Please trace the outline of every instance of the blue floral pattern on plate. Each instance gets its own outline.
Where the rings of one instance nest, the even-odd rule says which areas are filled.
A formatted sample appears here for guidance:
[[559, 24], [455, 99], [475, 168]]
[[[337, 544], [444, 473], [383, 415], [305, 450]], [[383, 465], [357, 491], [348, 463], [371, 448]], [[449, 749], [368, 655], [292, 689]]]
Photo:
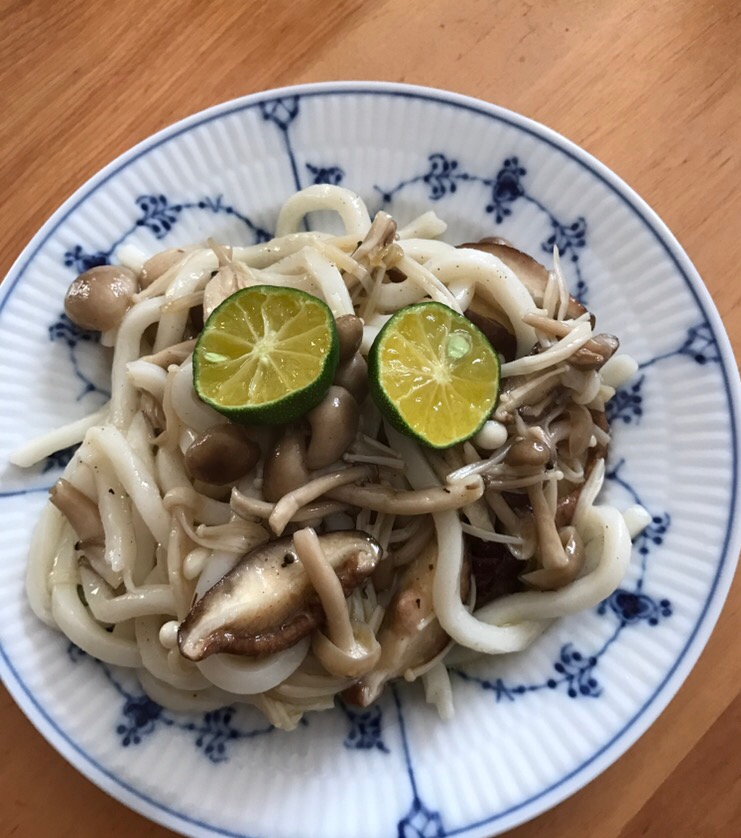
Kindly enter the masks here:
[[[643, 591], [647, 557], [652, 547], [660, 545], [672, 520], [668, 513], [656, 513], [635, 546], [643, 564], [635, 590], [619, 589], [597, 608], [600, 615], [611, 615], [618, 622], [608, 639], [592, 652], [585, 652], [569, 642], [562, 646], [551, 670], [541, 681], [530, 683], [507, 683], [501, 678], [483, 678], [460, 669], [453, 671], [460, 680], [493, 693], [496, 701], [514, 701], [534, 692], [563, 690], [570, 699], [597, 699], [604, 693], [597, 672], [600, 661], [624, 629], [643, 622], [652, 627], [672, 615], [672, 604], [665, 598], [654, 599]], [[581, 217], [571, 223], [560, 222], [524, 185], [527, 170], [517, 156], [506, 158], [499, 171], [490, 179], [463, 171], [457, 161], [439, 152], [429, 157], [429, 169], [384, 190], [377, 188], [384, 206], [389, 206], [400, 192], [417, 184], [426, 187], [430, 200], [438, 201], [467, 184], [482, 184], [490, 189], [486, 210], [498, 224], [511, 214], [518, 201], [530, 202], [544, 213], [552, 231], [543, 239], [542, 250], [550, 253], [555, 246], [575, 267], [576, 291], [584, 300], [588, 288], [579, 264], [579, 251], [586, 245], [587, 221]], [[115, 729], [123, 746], [136, 745], [162, 728], [171, 727], [194, 733], [194, 744], [213, 764], [229, 761], [232, 745], [273, 731], [272, 726], [247, 730], [235, 726], [235, 708], [208, 712], [196, 720], [182, 721], [143, 695], [127, 691], [109, 667], [103, 666], [107, 678], [122, 698], [121, 720]], [[164, 194], [139, 197], [136, 202], [140, 215], [113, 246], [88, 254], [80, 244], [64, 254], [64, 264], [76, 271], [108, 259], [137, 227], [145, 227], [160, 241], [171, 232], [184, 211], [223, 212], [242, 220], [260, 242], [270, 235], [222, 197], [172, 203]], [[440, 813], [427, 807], [419, 796], [404, 727], [403, 703], [397, 690], [392, 691], [401, 729], [402, 747], [413, 792], [411, 807], [398, 823], [398, 838], [437, 838], [446, 834]], [[342, 744], [350, 750], [393, 753], [386, 743], [382, 705], [362, 709], [340, 705], [349, 727]], [[711, 335], [701, 326], [691, 328], [684, 342], [677, 348], [640, 364], [645, 371], [661, 360], [682, 356], [700, 363], [719, 360]], [[612, 422], [639, 423], [643, 410], [644, 373], [617, 392], [607, 414]], [[77, 329], [63, 314], [50, 328], [50, 337], [66, 344], [75, 374], [86, 384], [82, 395], [102, 389], [80, 377], [74, 354], [78, 342], [95, 339]], [[298, 101], [291, 101], [263, 111], [264, 118], [276, 125], [290, 148], [289, 129], [299, 112]], [[309, 182], [339, 184], [347, 175], [339, 165], [306, 166]], [[634, 502], [641, 503], [637, 492], [622, 478], [623, 460], [606, 475], [624, 488]], [[54, 465], [63, 465], [67, 454], [60, 452]], [[299, 186], [296, 162], [292, 153], [291, 162]]]
[[[623, 631], [654, 630], [673, 615], [675, 605], [651, 586], [650, 557], [672, 528], [671, 511], [651, 508], [651, 523], [636, 542], [635, 554], [639, 558], [638, 579], [616, 591], [596, 609], [608, 637], [591, 649], [587, 641], [563, 643], [541, 678], [530, 683], [511, 682], [495, 677], [483, 678], [461, 669], [454, 673], [459, 680], [494, 696], [495, 702], [527, 701], [528, 694], [551, 691], [554, 701], [596, 701], [606, 693], [599, 666]], [[562, 217], [530, 186], [527, 160], [507, 150], [492, 169], [470, 167], [460, 156], [438, 148], [421, 160], [418, 168], [392, 186], [375, 186], [381, 205], [391, 207], [399, 194], [417, 189], [426, 199], [438, 202], [464, 189], [480, 197], [480, 209], [496, 225], [502, 224], [528, 205], [538, 211], [543, 227], [539, 245], [545, 254], [559, 247], [575, 295], [584, 302], [590, 288], [582, 259], [588, 247], [590, 229], [586, 215]], [[409, 805], [395, 817], [398, 838], [435, 838], [460, 831], [449, 826], [449, 818], [420, 793], [400, 688], [393, 687], [382, 703], [366, 710], [343, 706], [337, 711], [345, 720], [343, 746], [361, 758], [372, 753], [383, 759], [403, 759], [409, 780]], [[194, 747], [213, 765], [227, 764], [246, 740], [272, 735], [272, 727], [243, 725], [239, 712], [229, 707], [196, 716], [173, 715], [128, 685], [113, 668], [99, 665], [119, 698], [120, 710], [114, 731], [122, 747], [134, 748], [166, 729], [177, 729], [190, 736]], [[73, 274], [109, 262], [116, 249], [137, 231], [143, 230], [163, 243], [187, 213], [224, 214], [240, 221], [256, 243], [269, 239], [271, 234], [226, 197], [171, 196], [154, 190], [133, 200], [131, 223], [114, 242], [71, 243], [60, 258]], [[684, 341], [640, 362], [641, 375], [619, 390], [609, 408], [613, 426], [638, 426], [646, 413], [650, 382], [656, 365], [670, 359], [704, 365], [720, 362], [720, 352], [709, 323], [701, 321], [688, 328]], [[296, 154], [292, 132], [305, 104], [302, 95], [277, 97], [257, 103], [262, 118], [283, 142], [286, 158], [296, 189], [309, 184], [352, 184], [353, 172], [336, 160], [315, 158], [310, 162]], [[49, 326], [49, 340], [66, 353], [79, 400], [91, 394], [108, 395], [106, 390], [83, 370], [77, 356], [78, 348], [95, 342], [95, 337], [77, 329], [62, 315]], [[609, 467], [607, 478], [637, 504], [642, 500], [627, 476], [630, 466], [623, 459]], [[44, 469], [55, 473], [68, 462], [74, 451], [70, 449], [53, 454]], [[70, 660], [80, 663], [85, 657], [74, 647], [69, 648]]]
[[523, 201], [534, 206], [544, 214], [548, 221], [550, 230], [541, 243], [541, 251], [551, 254], [556, 246], [562, 258], [571, 261], [576, 275], [576, 282], [573, 291], [575, 297], [585, 304], [588, 290], [580, 262], [580, 252], [587, 244], [587, 222], [583, 216], [573, 221], [565, 221], [556, 217], [544, 203], [527, 190], [525, 181], [527, 170], [516, 155], [505, 158], [499, 170], [492, 176], [473, 173], [462, 168], [458, 161], [441, 152], [437, 152], [428, 156], [428, 170], [401, 181], [391, 188], [374, 187], [382, 199], [382, 206], [389, 206], [399, 193], [419, 183], [427, 186], [427, 198], [437, 202], [448, 194], [453, 194], [463, 185], [476, 185], [485, 187], [489, 202], [485, 204], [485, 212], [493, 216], [495, 223], [499, 224], [512, 215], [516, 204]]

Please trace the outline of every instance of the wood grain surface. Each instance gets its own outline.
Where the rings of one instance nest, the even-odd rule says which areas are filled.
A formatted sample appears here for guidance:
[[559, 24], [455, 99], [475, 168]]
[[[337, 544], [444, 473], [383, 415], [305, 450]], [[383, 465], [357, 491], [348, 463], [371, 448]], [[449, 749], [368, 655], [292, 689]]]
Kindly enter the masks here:
[[[305, 2], [242, 0], [211, 2], [0, 0], [0, 276], [4, 274], [27, 241], [61, 201], [116, 155], [172, 121], [229, 98], [285, 84], [336, 79], [374, 79], [410, 82], [452, 89], [511, 108], [553, 127], [605, 162], [650, 202], [678, 237], [708, 285], [738, 353], [741, 346], [741, 118], [741, 8], [735, 0], [621, 0], [542, 0], [538, 3], [473, 0], [309, 0]], [[741, 585], [737, 579], [713, 636], [694, 671], [664, 714], [627, 754], [589, 786], [548, 813], [510, 833], [513, 838], [680, 836], [741, 836]], [[0, 697], [0, 835], [86, 838], [172, 835], [121, 806], [80, 776], [37, 734], [3, 689]]]

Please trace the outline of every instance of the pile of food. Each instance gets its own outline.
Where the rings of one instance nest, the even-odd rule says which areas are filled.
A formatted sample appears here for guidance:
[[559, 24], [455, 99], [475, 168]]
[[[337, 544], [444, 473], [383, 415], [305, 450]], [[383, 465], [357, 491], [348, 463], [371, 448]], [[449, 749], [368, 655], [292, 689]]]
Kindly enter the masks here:
[[[632, 538], [647, 522], [645, 510], [596, 505], [610, 437], [604, 406], [636, 368], [612, 335], [595, 333], [595, 319], [567, 290], [556, 252], [550, 271], [501, 238], [454, 246], [439, 241], [446, 225], [430, 211], [400, 230], [391, 216], [379, 211], [372, 222], [364, 202], [346, 189], [324, 184], [297, 193], [281, 208], [274, 240], [246, 248], [216, 243], [168, 250], [148, 258], [133, 248], [121, 249], [118, 264], [93, 268], [74, 280], [65, 299], [66, 314], [83, 329], [98, 330], [112, 351], [111, 400], [96, 413], [26, 445], [13, 460], [26, 467], [61, 448], [81, 443], [43, 510], [30, 550], [27, 589], [34, 612], [89, 654], [109, 664], [135, 669], [148, 695], [173, 710], [211, 709], [241, 701], [259, 707], [274, 725], [291, 730], [305, 711], [331, 708], [337, 698], [367, 707], [394, 678], [422, 679], [427, 697], [446, 717], [453, 712], [448, 666], [476, 655], [496, 655], [526, 649], [555, 619], [595, 606], [617, 588], [628, 565]], [[320, 210], [339, 213], [344, 233], [304, 232], [307, 214]]]

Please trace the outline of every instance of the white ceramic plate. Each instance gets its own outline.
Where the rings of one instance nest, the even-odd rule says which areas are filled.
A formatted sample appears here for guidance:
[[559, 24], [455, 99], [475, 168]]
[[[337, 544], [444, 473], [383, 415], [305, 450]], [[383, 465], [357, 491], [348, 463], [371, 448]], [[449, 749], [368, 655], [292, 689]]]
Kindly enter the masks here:
[[[40, 230], [0, 288], [0, 509], [4, 526], [0, 552], [0, 671], [9, 690], [40, 731], [79, 770], [126, 805], [188, 836], [352, 837], [489, 836], [532, 817], [566, 797], [606, 768], [644, 732], [680, 686], [708, 638], [730, 583], [739, 547], [736, 510], [738, 373], [716, 309], [686, 255], [656, 215], [610, 171], [564, 138], [513, 113], [462, 96], [406, 86], [332, 83], [270, 92], [221, 105], [168, 128], [115, 161], [80, 189]], [[297, 188], [320, 181], [344, 184], [403, 221], [430, 207], [448, 221], [450, 242], [497, 233], [538, 255], [558, 244], [574, 291], [596, 312], [600, 329], [616, 333], [642, 367], [634, 380], [616, 396], [611, 412], [614, 434], [606, 493], [619, 505], [642, 501], [654, 518], [635, 546], [632, 568], [621, 589], [598, 608], [559, 623], [525, 653], [472, 666], [453, 677], [457, 716], [441, 723], [415, 687], [389, 690], [380, 705], [365, 712], [345, 711], [316, 715], [292, 734], [277, 733], [251, 712], [226, 710], [183, 719], [152, 704], [130, 678], [87, 659], [32, 617], [23, 594], [24, 565], [31, 529], [64, 455], [27, 474], [7, 465], [8, 453], [29, 436], [94, 409], [106, 386], [100, 347], [87, 341], [60, 315], [65, 288], [77, 272], [110, 257], [124, 241], [151, 251], [209, 236], [246, 244], [270, 233], [280, 204]]]

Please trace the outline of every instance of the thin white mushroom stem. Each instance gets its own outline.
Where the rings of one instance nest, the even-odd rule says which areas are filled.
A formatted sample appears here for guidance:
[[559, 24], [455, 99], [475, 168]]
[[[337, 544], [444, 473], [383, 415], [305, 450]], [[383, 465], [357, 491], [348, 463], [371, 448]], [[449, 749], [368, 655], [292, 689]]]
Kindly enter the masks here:
[[480, 476], [472, 475], [466, 483], [457, 483], [447, 486], [436, 486], [419, 490], [400, 490], [378, 484], [367, 484], [363, 486], [349, 486], [326, 491], [328, 497], [355, 506], [375, 511], [403, 516], [420, 515], [447, 510], [456, 510], [469, 505], [483, 496], [484, 484]]
[[543, 352], [535, 355], [528, 355], [503, 364], [501, 368], [501, 374], [502, 378], [531, 373], [541, 370], [566, 360], [591, 339], [592, 335], [590, 322], [578, 322], [568, 334]]
[[425, 523], [427, 526], [421, 526], [416, 530], [412, 534], [401, 546], [392, 550], [392, 555], [394, 567], [400, 567], [410, 562], [417, 557], [434, 535], [433, 527], [429, 524], [428, 519], [419, 516], [418, 520]]
[[228, 504], [210, 498], [198, 492], [190, 486], [178, 486], [167, 491], [163, 499], [163, 507], [169, 512], [179, 506], [185, 506], [193, 512], [193, 516], [198, 519], [201, 523], [213, 525], [227, 523], [230, 519], [232, 510]]
[[336, 573], [327, 560], [316, 533], [312, 528], [308, 527], [294, 533], [293, 542], [297, 555], [303, 566], [311, 583], [319, 597], [326, 617], [329, 637], [336, 646], [348, 651], [354, 646], [355, 640], [343, 589]]
[[328, 493], [333, 489], [358, 481], [369, 479], [377, 471], [371, 466], [358, 466], [341, 470], [316, 478], [305, 485], [283, 496], [276, 504], [268, 519], [269, 526], [278, 536], [282, 533], [288, 523], [302, 506]]
[[352, 624], [354, 644], [349, 650], [337, 645], [320, 631], [315, 632], [312, 639], [312, 650], [316, 658], [330, 674], [339, 677], [356, 678], [371, 671], [379, 661], [381, 653], [381, 648], [371, 628], [368, 624], [360, 622]]

